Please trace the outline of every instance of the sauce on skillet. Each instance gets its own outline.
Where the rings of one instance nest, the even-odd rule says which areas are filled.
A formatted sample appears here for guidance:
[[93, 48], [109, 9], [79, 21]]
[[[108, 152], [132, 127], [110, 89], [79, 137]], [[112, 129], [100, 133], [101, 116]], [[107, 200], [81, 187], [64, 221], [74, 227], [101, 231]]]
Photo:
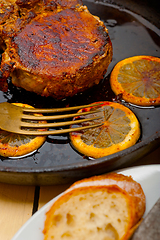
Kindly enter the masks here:
[[[17, 88], [11, 84], [11, 80], [9, 78], [9, 89], [7, 93], [0, 92], [0, 103], [5, 101], [26, 103], [35, 107], [39, 107], [43, 108], [71, 106], [75, 105], [88, 104], [97, 101], [104, 101], [109, 100], [120, 101], [110, 89], [109, 80], [110, 73], [117, 62], [125, 58], [137, 55], [143, 55], [160, 56], [160, 30], [158, 29], [149, 22], [140, 16], [129, 11], [116, 6], [97, 2], [91, 2], [83, 1], [88, 7], [90, 12], [100, 17], [104, 22], [109, 31], [109, 33], [113, 46], [113, 60], [109, 67], [106, 75], [99, 85], [92, 88], [83, 93], [77, 95], [72, 98], [59, 101], [55, 101], [54, 99], [41, 97], [33, 93], [26, 92], [25, 90]], [[35, 153], [27, 157], [18, 159], [5, 159], [0, 156], [0, 165], [7, 167], [17, 167], [31, 168], [55, 166], [63, 165], [81, 162], [90, 160], [80, 155], [70, 147], [68, 135], [62, 136], [49, 136], [43, 146]], [[125, 103], [123, 103], [127, 106], [136, 114], [141, 124], [142, 130], [142, 135], [140, 141], [145, 139], [153, 134], [160, 129], [159, 118], [160, 120], [160, 108], [141, 108]]]

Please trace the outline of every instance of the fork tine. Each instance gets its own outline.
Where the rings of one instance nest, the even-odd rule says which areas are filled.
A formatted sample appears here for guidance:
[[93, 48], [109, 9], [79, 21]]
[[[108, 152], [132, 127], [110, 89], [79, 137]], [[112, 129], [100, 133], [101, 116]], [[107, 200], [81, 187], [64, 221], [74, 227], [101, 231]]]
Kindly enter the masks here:
[[50, 123], [36, 123], [30, 122], [32, 123], [28, 122], [21, 122], [21, 128], [34, 128], [38, 129], [43, 128], [49, 128], [60, 127], [69, 125], [73, 125], [85, 122], [96, 120], [102, 118], [100, 117], [93, 117], [95, 118], [82, 119], [71, 121], [58, 122]]
[[72, 118], [77, 116], [81, 116], [95, 113], [102, 111], [100, 109], [98, 110], [91, 111], [78, 113], [67, 114], [59, 115], [45, 116], [47, 115], [43, 116], [27, 115], [23, 114], [22, 116], [22, 120], [28, 120], [32, 121], [30, 120], [40, 121], [44, 120], [48, 121], [51, 120], [55, 120], [67, 118]]
[[[0, 128], [4, 130], [5, 131], [11, 132], [19, 134], [32, 135], [54, 135], [67, 133], [75, 131], [80, 131], [84, 129], [87, 129], [97, 127], [102, 125], [102, 123], [99, 123], [87, 124], [87, 126], [72, 128], [62, 129], [61, 130], [57, 129], [57, 127], [79, 124], [80, 123], [95, 120], [101, 118], [101, 116], [94, 116], [94, 118], [84, 118], [73, 121], [73, 119], [71, 122], [71, 119], [67, 122], [67, 118], [74, 118], [72, 117], [78, 116], [82, 116], [88, 114], [96, 113], [101, 111], [100, 109], [86, 112], [63, 114], [65, 115], [52, 114], [55, 115], [59, 115], [57, 116], [52, 116], [55, 118], [52, 120], [58, 119], [64, 119], [63, 123], [58, 122], [54, 123], [53, 121], [51, 122], [55, 125], [46, 125], [46, 124], [50, 124], [52, 123], [47, 123], [44, 125], [39, 125], [42, 124], [38, 122], [43, 120], [47, 121], [46, 117], [52, 117], [50, 116], [36, 116], [32, 115], [30, 119], [30, 110], [33, 110], [29, 108], [27, 113], [23, 115], [26, 116], [27, 114], [27, 116], [22, 122], [23, 110], [24, 108], [10, 104], [11, 103], [4, 102], [6, 103], [0, 103], [1, 116], [5, 116], [0, 118]], [[82, 107], [85, 107], [101, 105], [101, 104], [96, 103], [98, 104], [83, 105], [69, 108], [59, 109], [58, 110], [59, 112], [69, 110], [67, 111], [73, 110], [82, 109]], [[37, 113], [39, 113], [39, 109], [36, 109]], [[52, 130], [48, 128], [56, 128], [56, 129]], [[55, 109], [55, 114], [57, 111], [57, 109]], [[33, 117], [37, 117], [34, 120], [33, 119]], [[24, 126], [23, 125], [23, 124], [28, 124]], [[21, 124], [22, 126], [23, 129], [21, 129]], [[27, 122], [27, 118], [28, 120], [30, 122]], [[43, 124], [46, 122], [42, 122], [42, 123]]]
[[68, 133], [72, 132], [76, 132], [91, 128], [93, 128], [103, 125], [103, 123], [98, 123], [100, 124], [95, 124], [87, 126], [79, 127], [75, 128], [71, 128], [58, 130], [40, 131], [33, 131], [21, 130], [21, 128], [18, 132], [16, 131], [17, 133], [27, 135], [35, 135], [37, 136], [42, 135], [40, 136], [45, 135], [56, 135]]
[[58, 112], [71, 111], [85, 108], [88, 107], [99, 106], [103, 103], [94, 103], [92, 104], [84, 105], [71, 107], [65, 108], [67, 107], [63, 108], [58, 108], [50, 109], [52, 108], [46, 109], [36, 108], [30, 109], [32, 108], [23, 108], [23, 112], [30, 113], [54, 113]]

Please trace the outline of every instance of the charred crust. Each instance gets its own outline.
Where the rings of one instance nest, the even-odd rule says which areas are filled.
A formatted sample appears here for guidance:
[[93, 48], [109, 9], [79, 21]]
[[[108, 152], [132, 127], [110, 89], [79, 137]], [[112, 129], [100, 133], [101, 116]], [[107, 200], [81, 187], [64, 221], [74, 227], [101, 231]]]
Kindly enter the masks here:
[[3, 64], [2, 72], [3, 72], [3, 77], [5, 74], [4, 73], [6, 73], [10, 71], [11, 67], [9, 64]]
[[5, 24], [5, 22], [10, 16], [14, 11], [14, 6], [12, 5], [11, 4], [10, 8], [7, 8], [1, 9], [0, 18], [0, 24], [3, 24], [1, 25]]
[[[100, 26], [93, 27], [94, 23], [90, 28], [94, 28], [94, 32], [86, 38], [85, 32], [82, 27], [82, 26], [85, 21], [86, 13], [81, 12], [77, 12], [70, 9], [66, 9], [62, 11], [54, 14], [49, 14], [45, 15], [40, 18], [34, 19], [31, 24], [27, 25], [12, 41], [12, 44], [18, 53], [19, 59], [24, 66], [31, 69], [39, 71], [38, 68], [40, 65], [45, 67], [48, 58], [48, 65], [51, 64], [58, 67], [60, 66], [66, 68], [72, 61], [75, 64], [82, 61], [82, 59], [87, 59], [83, 66], [85, 66], [92, 61], [98, 53], [99, 56], [104, 54], [105, 50], [106, 41], [108, 41], [108, 34], [104, 35], [105, 28]], [[100, 23], [91, 16], [87, 16], [88, 18], [94, 20], [96, 25]], [[37, 59], [36, 55], [36, 51], [40, 51]], [[85, 27], [89, 28], [90, 26], [86, 25]], [[92, 40], [92, 34], [95, 37]], [[79, 32], [78, 30], [81, 28]]]
[[74, 0], [76, 1], [72, 0], [67, 0], [69, 1], [63, 0], [43, 0], [46, 10], [48, 8], [52, 9], [50, 8], [57, 7], [55, 8], [59, 7], [63, 9], [68, 8], [74, 8], [78, 5], [82, 5], [83, 4], [81, 0]]
[[37, 14], [35, 12], [31, 11], [29, 11], [28, 16], [27, 20], [28, 18], [28, 22], [27, 23], [31, 20], [37, 16]]
[[27, 8], [28, 7], [32, 7], [38, 2], [40, 1], [38, 0], [17, 0], [16, 3], [18, 6]]
[[7, 78], [3, 76], [3, 73], [0, 69], [0, 90], [4, 92], [7, 92], [8, 88]]
[[7, 79], [9, 77], [15, 63], [16, 62], [12, 62], [12, 61], [8, 63], [4, 63], [1, 65], [0, 76], [0, 90], [3, 90], [1, 91], [6, 92], [8, 90], [8, 86]]
[[4, 63], [1, 68], [2, 72], [4, 77], [8, 78], [13, 67], [15, 63], [16, 62], [10, 62], [8, 63]]
[[54, 1], [49, 1], [49, 2], [45, 0], [42, 1], [44, 1], [45, 9], [50, 10], [57, 8], [58, 4]]

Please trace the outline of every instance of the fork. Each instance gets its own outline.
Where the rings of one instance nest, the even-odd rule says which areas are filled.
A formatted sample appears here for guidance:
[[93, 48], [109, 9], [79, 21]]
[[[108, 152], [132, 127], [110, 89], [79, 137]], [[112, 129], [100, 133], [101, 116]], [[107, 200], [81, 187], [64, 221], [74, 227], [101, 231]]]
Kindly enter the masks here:
[[[78, 116], [84, 116], [84, 115], [96, 113], [100, 111], [100, 109], [88, 111], [77, 113], [62, 114], [62, 115], [56, 113], [76, 110], [81, 109], [88, 107], [100, 106], [100, 104], [91, 104], [65, 108], [43, 109], [22, 107], [11, 104], [7, 102], [3, 102], [5, 103], [0, 103], [0, 115], [1, 113], [0, 122], [0, 129], [10, 132], [19, 134], [32, 135], [54, 135], [67, 133], [76, 131], [80, 131], [85, 129], [97, 127], [103, 124], [102, 123], [94, 124], [86, 126], [72, 128], [60, 129], [48, 130], [51, 128], [61, 127], [76, 124], [82, 123], [87, 121], [91, 121], [102, 118], [99, 116], [83, 119], [58, 122], [45, 122], [48, 121], [53, 121], [68, 118], [72, 118]], [[51, 115], [47, 116], [41, 114], [54, 114], [56, 115]]]

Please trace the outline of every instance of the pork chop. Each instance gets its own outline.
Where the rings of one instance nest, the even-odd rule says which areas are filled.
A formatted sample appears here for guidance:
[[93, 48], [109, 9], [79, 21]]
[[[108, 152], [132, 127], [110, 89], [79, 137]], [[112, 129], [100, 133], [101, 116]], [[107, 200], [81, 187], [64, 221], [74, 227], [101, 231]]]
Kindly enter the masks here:
[[77, 93], [85, 90], [100, 82], [106, 72], [109, 65], [112, 59], [112, 45], [106, 28], [103, 22], [97, 17], [92, 15], [88, 10], [79, 0], [61, 1], [56, 1], [46, 0], [42, 1], [32, 0], [28, 1], [22, 0], [18, 0], [7, 7], [9, 18], [3, 17], [3, 21], [1, 21], [0, 34], [2, 44], [4, 51], [2, 57], [0, 78], [1, 80], [1, 88], [4, 92], [7, 88], [7, 80], [8, 76], [12, 76], [12, 82], [14, 85], [36, 93], [42, 96], [50, 96], [56, 99], [62, 99], [67, 97], [71, 97]]

